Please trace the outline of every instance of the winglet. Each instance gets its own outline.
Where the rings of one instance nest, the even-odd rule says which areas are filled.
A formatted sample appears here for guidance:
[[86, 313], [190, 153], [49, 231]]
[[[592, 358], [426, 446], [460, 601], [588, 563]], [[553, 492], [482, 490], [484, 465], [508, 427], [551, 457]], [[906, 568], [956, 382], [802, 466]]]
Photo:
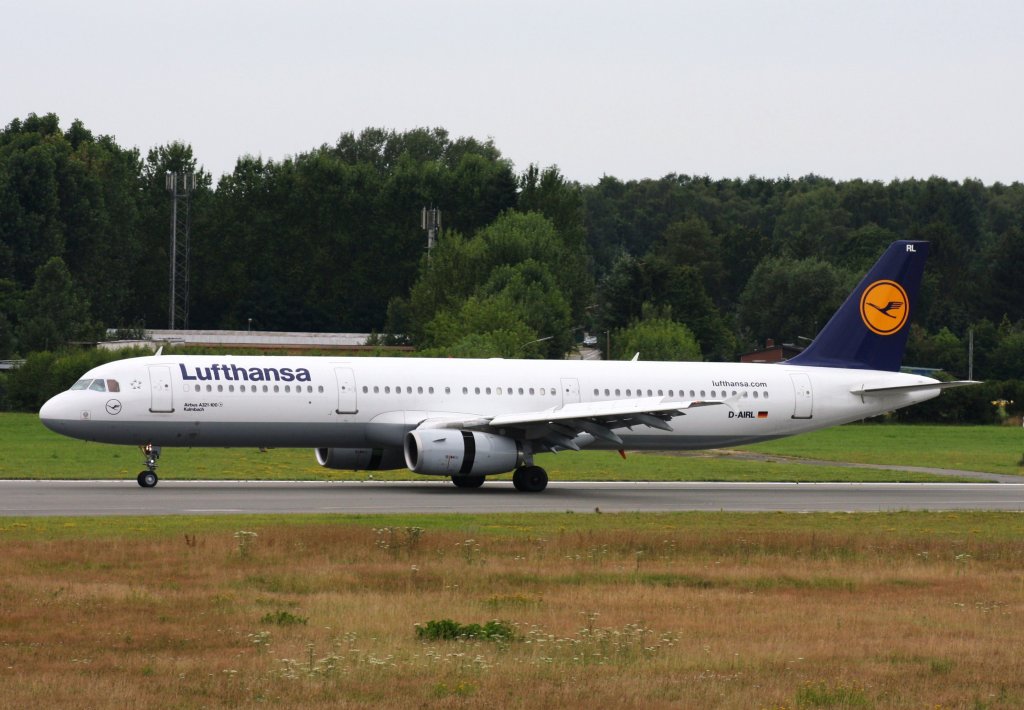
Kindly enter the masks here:
[[928, 242], [903, 240], [893, 242], [805, 351], [786, 362], [794, 365], [895, 371], [899, 370], [909, 334], [909, 319], [918, 304], [918, 293], [929, 248]]

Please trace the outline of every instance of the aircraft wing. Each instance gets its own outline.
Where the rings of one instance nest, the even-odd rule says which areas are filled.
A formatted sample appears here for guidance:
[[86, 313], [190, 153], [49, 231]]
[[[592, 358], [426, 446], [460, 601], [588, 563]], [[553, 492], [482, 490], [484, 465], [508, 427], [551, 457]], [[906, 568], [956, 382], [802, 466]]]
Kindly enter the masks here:
[[720, 400], [667, 401], [659, 397], [569, 404], [544, 410], [466, 419], [429, 419], [421, 423], [418, 428], [462, 428], [501, 433], [512, 429], [517, 436], [551, 450], [562, 449], [580, 450], [580, 444], [575, 440], [582, 435], [590, 435], [591, 439], [601, 439], [622, 447], [623, 441], [613, 430], [642, 425], [672, 432], [668, 420], [685, 415], [685, 410], [700, 407], [727, 404]]

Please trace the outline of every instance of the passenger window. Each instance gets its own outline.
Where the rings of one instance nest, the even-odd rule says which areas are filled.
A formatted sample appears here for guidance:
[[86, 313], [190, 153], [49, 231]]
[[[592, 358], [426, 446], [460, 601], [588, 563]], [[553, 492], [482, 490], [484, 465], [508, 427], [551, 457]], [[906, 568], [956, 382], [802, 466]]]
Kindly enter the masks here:
[[229, 385], [228, 390], [229, 388], [229, 392], [234, 392], [234, 385]]
[[502, 389], [503, 388], [499, 387], [497, 388], [496, 389], [496, 394], [498, 395], [502, 395]]
[[486, 387], [485, 391], [487, 395], [490, 395], [492, 392], [490, 387]]
[[626, 395], [627, 397], [631, 396], [631, 389], [627, 389], [626, 391]]
[[364, 394], [368, 393], [368, 386], [363, 385], [362, 390]]
[[273, 390], [277, 394], [280, 390], [278, 385], [274, 385]]
[[390, 386], [385, 386], [384, 389], [384, 393], [386, 394], [390, 394]]
[[518, 389], [518, 393], [519, 395], [523, 395], [524, 393], [524, 388], [520, 387]]
[[468, 393], [468, 387], [463, 387], [462, 389], [462, 393], [463, 395], [467, 395]]
[[290, 390], [290, 385], [286, 385], [284, 386], [284, 390], [286, 393], [290, 393], [291, 389]]
[[531, 396], [535, 394], [535, 389], [531, 387], [528, 391]]
[[223, 385], [219, 385], [221, 384], [217, 385], [217, 391], [219, 392], [223, 392]]
[[208, 384], [206, 386], [206, 391], [208, 392], [212, 392], [212, 385]]
[[111, 379], [106, 381], [107, 387], [108, 392], [120, 392], [119, 382], [115, 380]]
[[769, 394], [767, 391], [762, 394], [763, 399], [767, 399], [769, 398]]
[[98, 391], [102, 392], [106, 391], [104, 380], [100, 379], [96, 379], [89, 385], [89, 389], [93, 391]]
[[478, 387], [476, 387], [474, 388], [475, 394], [479, 395], [480, 393], [480, 388]]
[[423, 390], [422, 386], [418, 387], [417, 388], [417, 394], [423, 394]]

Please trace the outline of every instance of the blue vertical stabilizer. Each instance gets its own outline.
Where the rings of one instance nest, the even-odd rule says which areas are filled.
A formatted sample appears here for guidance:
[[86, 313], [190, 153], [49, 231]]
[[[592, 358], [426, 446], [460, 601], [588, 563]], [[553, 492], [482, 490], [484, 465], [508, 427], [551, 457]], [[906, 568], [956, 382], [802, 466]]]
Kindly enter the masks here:
[[796, 365], [898, 371], [901, 364], [909, 333], [910, 317], [918, 303], [919, 289], [930, 244], [924, 241], [898, 241], [891, 244], [886, 251], [807, 348], [787, 363]]

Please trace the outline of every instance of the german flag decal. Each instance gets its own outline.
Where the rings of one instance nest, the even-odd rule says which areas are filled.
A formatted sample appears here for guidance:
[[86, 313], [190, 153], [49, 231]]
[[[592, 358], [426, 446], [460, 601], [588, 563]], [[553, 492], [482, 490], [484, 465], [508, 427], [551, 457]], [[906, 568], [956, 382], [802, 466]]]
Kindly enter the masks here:
[[768, 412], [766, 411], [758, 411], [757, 416], [758, 419], [764, 419], [768, 418]]

